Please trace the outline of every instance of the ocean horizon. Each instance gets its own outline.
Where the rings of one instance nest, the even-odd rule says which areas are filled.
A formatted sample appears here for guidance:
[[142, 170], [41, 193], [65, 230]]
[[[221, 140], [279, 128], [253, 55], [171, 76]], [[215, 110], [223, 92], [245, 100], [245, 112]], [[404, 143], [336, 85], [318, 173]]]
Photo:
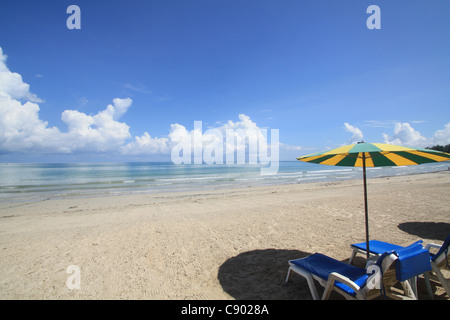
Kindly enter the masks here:
[[[261, 165], [244, 165], [232, 164], [228, 165], [184, 164], [174, 164], [170, 162], [123, 162], [101, 163], [4, 163], [0, 164], [0, 203], [9, 202], [32, 202], [53, 199], [78, 198], [101, 196], [112, 196], [126, 194], [162, 193], [199, 190], [210, 190], [245, 187], [251, 187], [358, 179], [362, 177], [362, 168], [326, 166], [296, 161], [280, 161], [278, 173], [271, 175], [261, 175]], [[367, 178], [385, 177], [449, 170], [450, 163], [442, 162], [413, 166], [367, 168]]]

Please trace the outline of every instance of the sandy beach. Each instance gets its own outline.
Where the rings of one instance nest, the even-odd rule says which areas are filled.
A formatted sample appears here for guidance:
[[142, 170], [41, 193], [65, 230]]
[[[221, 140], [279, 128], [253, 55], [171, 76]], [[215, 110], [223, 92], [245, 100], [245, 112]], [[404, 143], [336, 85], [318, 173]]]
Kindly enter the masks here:
[[[77, 199], [51, 200], [29, 203], [0, 203], [0, 299], [225, 299], [269, 299], [304, 300], [312, 299], [304, 278], [293, 275], [288, 285], [284, 283], [289, 259], [299, 258], [317, 252], [345, 261], [351, 256], [350, 243], [365, 241], [363, 191], [361, 179], [345, 181], [195, 192], [131, 195]], [[450, 230], [450, 171], [442, 172], [370, 179], [368, 183], [368, 194], [371, 238], [406, 245], [421, 238], [426, 243], [442, 243]], [[66, 269], [74, 264], [80, 271], [80, 289], [69, 289], [66, 282], [71, 275]], [[433, 284], [436, 299], [449, 299], [440, 285]], [[424, 283], [419, 280], [419, 299], [428, 299]], [[361, 255], [355, 262], [362, 265], [365, 261]], [[342, 299], [341, 295], [333, 294], [332, 299]]]

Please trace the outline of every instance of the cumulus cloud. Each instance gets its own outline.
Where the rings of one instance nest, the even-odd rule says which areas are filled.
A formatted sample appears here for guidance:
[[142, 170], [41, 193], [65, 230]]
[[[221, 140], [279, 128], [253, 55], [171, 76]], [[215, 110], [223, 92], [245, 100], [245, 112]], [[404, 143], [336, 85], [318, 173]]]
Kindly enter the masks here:
[[88, 115], [76, 110], [67, 110], [62, 113], [61, 119], [67, 126], [67, 131], [63, 132], [58, 127], [49, 127], [47, 122], [40, 119], [39, 114], [40, 108], [38, 103], [43, 101], [31, 92], [29, 84], [25, 83], [20, 75], [9, 70], [6, 64], [7, 58], [0, 47], [0, 151], [2, 154], [16, 152], [57, 153], [68, 153], [98, 151], [102, 152], [115, 150], [123, 144], [130, 137], [129, 126], [117, 120], [125, 114], [133, 101], [128, 98], [123, 99], [117, 98], [103, 110], [94, 115]]
[[0, 89], [0, 153], [16, 152], [20, 152], [24, 150], [32, 151], [51, 152], [56, 152], [67, 153], [69, 150], [66, 145], [61, 142], [61, 133], [58, 128], [54, 127], [49, 128], [47, 122], [40, 120], [38, 115], [39, 109], [38, 104], [31, 102], [27, 102], [23, 104], [19, 101], [11, 98], [10, 96]]
[[450, 144], [450, 123], [447, 123], [444, 127], [444, 129], [438, 130], [434, 133], [432, 137], [427, 137], [423, 136], [420, 132], [415, 129], [408, 123], [403, 123], [397, 122], [394, 127], [394, 133], [391, 137], [383, 132], [384, 142], [386, 143], [393, 144], [402, 145], [419, 148], [423, 148], [435, 145], [445, 145]]
[[[278, 151], [279, 143], [278, 131], [267, 130], [260, 128], [246, 114], [239, 114], [239, 120], [235, 122], [231, 120], [222, 125], [212, 128], [203, 128], [201, 121], [194, 122], [194, 129], [190, 131], [180, 124], [175, 124], [171, 126], [171, 131], [169, 135], [170, 142], [172, 145], [172, 160], [181, 163], [190, 163], [192, 158], [194, 163], [200, 163], [204, 161], [208, 163], [266, 163], [272, 161], [278, 161]], [[277, 146], [276, 150], [272, 146]]]
[[[424, 148], [436, 145], [445, 145], [450, 144], [450, 123], [447, 123], [444, 128], [435, 132], [432, 137], [425, 137], [418, 131], [412, 127], [410, 123], [404, 122], [405, 123], [395, 122], [390, 125], [395, 127], [392, 136], [382, 132], [384, 143], [407, 146], [417, 148]], [[344, 122], [344, 130], [352, 134], [352, 135], [348, 142], [349, 144], [353, 144], [362, 141], [363, 135], [360, 129]], [[376, 125], [379, 127], [386, 127], [388, 123], [387, 121], [383, 121], [383, 126]], [[379, 124], [382, 122], [376, 121], [365, 121], [374, 124]], [[415, 123], [421, 123], [425, 121], [416, 121]]]
[[394, 134], [391, 136], [387, 136], [389, 135], [383, 133], [384, 141], [389, 144], [404, 145], [412, 147], [421, 148], [426, 147], [430, 140], [422, 136], [420, 132], [415, 130], [409, 123], [396, 123], [394, 127]]
[[132, 99], [128, 98], [123, 99], [117, 98], [116, 97], [113, 101], [113, 105], [108, 105], [107, 109], [108, 111], [115, 120], [118, 120], [121, 116], [125, 114], [132, 103]]
[[433, 145], [445, 145], [450, 144], [450, 122], [444, 126], [444, 129], [436, 131], [432, 139], [433, 143]]
[[152, 138], [148, 132], [144, 132], [144, 134], [140, 136], [136, 136], [133, 141], [121, 147], [121, 153], [128, 155], [141, 155], [164, 154], [169, 154], [171, 149], [171, 143], [169, 138], [164, 137], [160, 138], [156, 137]]
[[29, 84], [23, 82], [22, 76], [18, 73], [12, 72], [7, 68], [6, 64], [7, 56], [3, 52], [2, 48], [0, 46], [0, 89], [2, 93], [8, 96], [12, 99], [21, 99], [26, 100], [32, 102], [41, 102], [43, 101], [34, 94], [29, 91]]
[[347, 123], [344, 123], [344, 130], [348, 132], [352, 133], [352, 135], [348, 143], [351, 144], [355, 144], [362, 141], [363, 139], [363, 135], [360, 129], [351, 125]]
[[67, 110], [63, 112], [61, 118], [63, 122], [67, 124], [68, 132], [63, 134], [65, 140], [70, 143], [72, 152], [80, 151], [84, 152], [91, 151], [98, 151], [103, 152], [115, 150], [123, 144], [131, 136], [129, 132], [129, 126], [125, 123], [120, 122], [116, 120], [130, 107], [132, 100], [128, 98], [124, 99], [117, 98], [113, 100], [113, 105], [108, 105], [106, 109], [99, 112], [96, 115], [90, 116], [76, 110]]

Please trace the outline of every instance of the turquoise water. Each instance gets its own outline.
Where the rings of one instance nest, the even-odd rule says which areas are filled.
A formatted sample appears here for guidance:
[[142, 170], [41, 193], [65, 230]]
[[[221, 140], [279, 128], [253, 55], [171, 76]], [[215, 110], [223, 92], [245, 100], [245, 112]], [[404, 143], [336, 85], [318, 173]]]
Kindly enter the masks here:
[[[279, 184], [288, 184], [355, 179], [361, 179], [362, 173], [361, 168], [327, 166], [293, 161], [291, 162], [280, 162], [278, 173], [274, 175], [261, 175], [261, 168], [257, 165], [177, 165], [170, 163], [133, 162], [117, 163], [16, 163], [0, 164], [0, 202], [21, 201], [38, 201], [48, 199], [99, 196], [107, 196], [125, 194], [167, 192], [195, 190], [212, 190], [216, 189], [255, 186], [265, 186]], [[417, 166], [369, 168], [367, 173], [369, 178], [374, 177], [390, 176], [447, 170], [450, 165], [448, 162], [421, 165]]]

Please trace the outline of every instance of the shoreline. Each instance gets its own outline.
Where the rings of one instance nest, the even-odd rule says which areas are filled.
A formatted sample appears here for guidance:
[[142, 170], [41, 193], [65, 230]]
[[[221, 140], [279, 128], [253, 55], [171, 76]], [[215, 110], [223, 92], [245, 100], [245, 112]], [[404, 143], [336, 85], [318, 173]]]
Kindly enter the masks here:
[[[122, 191], [115, 193], [102, 193], [92, 194], [88, 193], [81, 195], [52, 195], [50, 193], [42, 198], [33, 200], [19, 199], [4, 201], [0, 201], [0, 211], [4, 204], [10, 204], [14, 203], [18, 204], [27, 203], [36, 203], [44, 201], [77, 199], [94, 198], [129, 196], [137, 196], [156, 195], [177, 193], [196, 192], [204, 192], [241, 189], [254, 188], [260, 188], [277, 186], [305, 184], [324, 183], [358, 180], [363, 179], [358, 177], [345, 178], [339, 177], [334, 177], [318, 181], [313, 178], [309, 182], [308, 179], [300, 181], [277, 181], [272, 183], [260, 184], [251, 184], [255, 182], [253, 181], [246, 186], [242, 184], [228, 185], [214, 185], [213, 190], [208, 189], [207, 185], [202, 186], [194, 189], [162, 189], [161, 191], [152, 189], [137, 191], [136, 190]], [[368, 181], [377, 179], [401, 176], [411, 176], [415, 175], [450, 171], [450, 167], [446, 170], [434, 170], [422, 172], [409, 172], [392, 175], [382, 175], [373, 177], [367, 176]], [[367, 168], [370, 169], [381, 169], [379, 168]]]
[[[365, 241], [362, 180], [353, 179], [335, 181], [196, 191], [97, 197], [77, 199], [58, 199], [29, 203], [0, 203], [0, 273], [0, 299], [134, 299], [231, 300], [235, 299], [300, 300], [311, 300], [307, 284], [299, 277], [293, 277], [288, 284], [284, 284], [289, 260], [320, 252], [341, 260], [349, 259], [351, 253], [350, 244]], [[427, 243], [442, 243], [443, 238], [450, 230], [448, 203], [450, 191], [450, 171], [368, 179], [369, 218], [371, 238], [406, 245], [420, 239]], [[68, 277], [67, 268], [72, 265], [79, 266], [81, 273], [81, 289], [69, 290], [66, 283]], [[419, 282], [419, 298], [428, 299], [423, 283]], [[438, 299], [449, 299], [436, 285]], [[332, 295], [332, 299], [341, 299], [339, 295]], [[355, 262], [364, 263], [361, 257]]]

